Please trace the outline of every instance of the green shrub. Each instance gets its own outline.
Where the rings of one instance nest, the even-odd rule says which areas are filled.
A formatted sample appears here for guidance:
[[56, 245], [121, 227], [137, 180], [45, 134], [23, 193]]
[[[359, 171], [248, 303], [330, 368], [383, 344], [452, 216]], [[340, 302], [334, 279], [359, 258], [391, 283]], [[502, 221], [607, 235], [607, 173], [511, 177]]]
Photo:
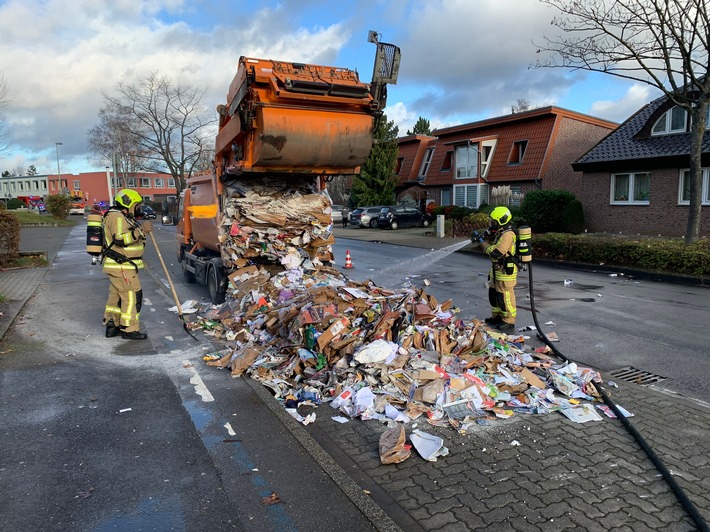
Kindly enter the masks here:
[[572, 199], [565, 207], [562, 214], [563, 230], [568, 233], [577, 234], [581, 233], [584, 228], [584, 213], [582, 203], [577, 199]]
[[17, 198], [13, 198], [8, 201], [7, 205], [7, 209], [12, 210], [25, 207], [25, 203], [20, 200], [17, 199]]
[[8, 211], [0, 211], [0, 267], [6, 267], [10, 262], [19, 258], [20, 230], [20, 221], [14, 214]]
[[56, 219], [63, 220], [68, 217], [71, 207], [71, 201], [68, 195], [61, 194], [57, 194], [48, 196], [46, 204], [47, 211]]
[[710, 278], [710, 242], [706, 238], [688, 246], [680, 239], [671, 240], [650, 238], [632, 238], [604, 235], [572, 235], [556, 233], [533, 234], [532, 240], [533, 248], [533, 259], [540, 258], [589, 264], [631, 268], [653, 272], [694, 276], [703, 279]]
[[520, 215], [535, 233], [558, 232], [564, 231], [563, 214], [564, 210], [568, 203], [576, 198], [571, 192], [563, 190], [535, 190], [526, 193], [521, 208]]

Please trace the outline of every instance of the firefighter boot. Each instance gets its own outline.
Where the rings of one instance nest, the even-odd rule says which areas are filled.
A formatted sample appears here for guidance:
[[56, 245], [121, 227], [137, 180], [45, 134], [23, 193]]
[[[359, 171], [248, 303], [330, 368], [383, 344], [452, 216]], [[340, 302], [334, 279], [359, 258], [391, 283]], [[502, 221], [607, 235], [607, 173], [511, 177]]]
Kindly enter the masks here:
[[502, 316], [498, 314], [498, 315], [493, 316], [488, 318], [485, 318], [484, 322], [490, 325], [497, 325], [502, 323]]
[[515, 324], [513, 323], [505, 322], [501, 322], [497, 327], [498, 330], [503, 331], [513, 330], [515, 328]]
[[129, 332], [121, 331], [121, 337], [124, 339], [138, 340], [142, 340], [147, 339], [147, 334], [137, 331]]
[[115, 326], [115, 325], [113, 320], [109, 320], [106, 324], [106, 328], [105, 337], [110, 338], [118, 336], [121, 332], [119, 328]]

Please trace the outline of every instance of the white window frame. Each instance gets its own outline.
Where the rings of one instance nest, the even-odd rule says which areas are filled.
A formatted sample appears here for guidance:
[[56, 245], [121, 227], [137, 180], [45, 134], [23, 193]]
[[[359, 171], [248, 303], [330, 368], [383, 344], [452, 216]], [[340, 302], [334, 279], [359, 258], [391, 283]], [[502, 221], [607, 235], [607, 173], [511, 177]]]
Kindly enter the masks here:
[[169, 178], [168, 179], [167, 184], [168, 188], [175, 188], [175, 179], [171, 177]]
[[130, 188], [137, 188], [136, 185], [136, 178], [134, 177], [128, 177], [127, 180], [128, 185], [126, 185]]
[[81, 190], [81, 185], [80, 180], [73, 180], [72, 183], [74, 192], [75, 191], [77, 191]]
[[461, 144], [454, 147], [454, 166], [455, 170], [454, 175], [454, 179], [474, 179], [478, 177], [478, 169], [479, 149], [477, 145], [471, 144]]
[[154, 188], [161, 188], [159, 189], [165, 188], [164, 185], [164, 179], [162, 178], [155, 178], [154, 181]]
[[[705, 206], [710, 205], [710, 168], [702, 168], [702, 185], [701, 192], [702, 196], [701, 205]], [[679, 176], [679, 181], [678, 204], [681, 205], [690, 205], [690, 199], [683, 199], [684, 191], [684, 182], [686, 175], [689, 180], [690, 175], [690, 169], [681, 169]]]
[[[686, 110], [678, 106], [674, 106], [663, 114], [654, 124], [651, 130], [651, 135], [656, 136], [683, 133], [687, 131], [688, 116]], [[673, 112], [683, 112], [683, 124], [682, 128], [678, 128], [672, 129], [672, 118]], [[661, 124], [662, 129], [655, 129]]]
[[428, 171], [434, 152], [434, 148], [430, 146], [426, 151], [420, 167], [418, 175], [418, 179], [424, 179]]
[[485, 185], [477, 184], [468, 184], [464, 185], [453, 185], [452, 201], [454, 206], [462, 206], [472, 208], [479, 208], [482, 203], [482, 199], [486, 191]]
[[[651, 172], [620, 172], [611, 175], [610, 197], [610, 204], [615, 205], [648, 205], [650, 202], [650, 186]], [[633, 199], [635, 195], [636, 177], [648, 176], [649, 180], [649, 199], [641, 200]], [[628, 176], [629, 181], [627, 191], [627, 199], [623, 200], [617, 200], [614, 198], [614, 194], [616, 186], [616, 179], [623, 176]]]
[[150, 178], [142, 177], [140, 179], [140, 188], [151, 188], [151, 182]]

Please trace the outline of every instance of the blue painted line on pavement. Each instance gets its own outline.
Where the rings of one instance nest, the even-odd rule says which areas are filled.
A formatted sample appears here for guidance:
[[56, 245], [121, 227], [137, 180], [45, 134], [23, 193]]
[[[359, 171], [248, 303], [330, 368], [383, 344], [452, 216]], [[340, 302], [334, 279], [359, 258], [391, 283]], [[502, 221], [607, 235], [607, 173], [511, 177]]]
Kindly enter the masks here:
[[[217, 454], [219, 444], [229, 445], [229, 450], [239, 469], [246, 473], [254, 487], [262, 498], [267, 497], [275, 492], [264, 477], [253, 470], [257, 469], [241, 442], [237, 441], [224, 442], [225, 437], [208, 434], [216, 423], [212, 413], [205, 403], [193, 400], [184, 400], [183, 403], [193, 422], [205, 446], [210, 454]], [[291, 521], [282, 504], [273, 504], [266, 507], [267, 512], [276, 530], [285, 531], [298, 531], [297, 527]], [[220, 432], [224, 431], [224, 427], [220, 425], [213, 428]]]

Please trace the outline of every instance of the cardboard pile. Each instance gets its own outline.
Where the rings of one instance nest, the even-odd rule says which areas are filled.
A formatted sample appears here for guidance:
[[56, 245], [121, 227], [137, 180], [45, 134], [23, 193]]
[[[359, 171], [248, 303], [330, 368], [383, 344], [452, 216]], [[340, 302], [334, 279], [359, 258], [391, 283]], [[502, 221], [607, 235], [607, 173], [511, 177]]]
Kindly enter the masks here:
[[450, 299], [441, 303], [421, 288], [389, 290], [368, 282], [356, 283], [331, 267], [312, 268], [308, 260], [304, 267], [275, 273], [250, 265], [231, 274], [228, 298], [222, 306], [204, 309], [195, 325], [228, 345], [227, 349], [209, 358], [208, 364], [230, 369], [234, 377], [246, 373], [266, 386], [296, 414], [300, 405], [326, 402], [350, 418], [408, 421], [424, 416], [431, 425], [451, 426], [461, 431], [496, 418], [508, 418], [518, 413], [544, 413], [571, 408], [582, 400], [595, 400], [596, 392], [589, 382], [602, 380], [598, 372], [571, 364], [561, 364], [546, 354], [526, 348], [523, 338], [490, 331], [479, 320], [461, 320]]
[[335, 242], [331, 230], [331, 201], [326, 192], [319, 192], [315, 180], [278, 178], [271, 176], [268, 180], [257, 178], [225, 183], [225, 200], [219, 238], [221, 246], [223, 263], [229, 268], [246, 266], [250, 260], [258, 258], [280, 263], [287, 269], [297, 268], [306, 257], [320, 261], [331, 260], [330, 246]]

